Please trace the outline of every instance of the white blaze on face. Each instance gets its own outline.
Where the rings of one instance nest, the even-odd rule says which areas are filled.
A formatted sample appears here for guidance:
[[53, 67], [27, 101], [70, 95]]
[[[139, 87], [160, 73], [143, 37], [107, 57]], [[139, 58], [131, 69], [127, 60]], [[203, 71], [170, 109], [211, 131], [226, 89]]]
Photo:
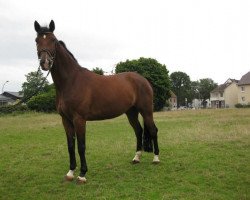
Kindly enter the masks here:
[[46, 39], [46, 35], [43, 35], [43, 38]]

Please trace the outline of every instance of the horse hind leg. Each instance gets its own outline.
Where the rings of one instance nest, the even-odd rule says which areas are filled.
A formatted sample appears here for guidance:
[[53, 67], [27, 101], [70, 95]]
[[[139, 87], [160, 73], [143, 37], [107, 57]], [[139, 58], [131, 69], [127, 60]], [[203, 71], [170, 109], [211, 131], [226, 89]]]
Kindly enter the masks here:
[[160, 162], [159, 157], [158, 137], [157, 134], [158, 134], [158, 130], [153, 120], [153, 115], [152, 113], [148, 114], [142, 113], [143, 118], [144, 122], [144, 129], [143, 142], [143, 146], [145, 151], [150, 152], [154, 151], [154, 154], [153, 163], [158, 163]]
[[143, 141], [143, 148], [145, 152], [153, 152], [153, 147], [152, 138], [149, 130], [148, 127], [145, 123], [144, 121], [144, 126]]
[[142, 154], [142, 136], [143, 130], [138, 119], [138, 112], [136, 108], [134, 107], [127, 111], [126, 114], [130, 124], [134, 130], [136, 137], [137, 140], [136, 153], [132, 161], [133, 164], [140, 163], [140, 161]]

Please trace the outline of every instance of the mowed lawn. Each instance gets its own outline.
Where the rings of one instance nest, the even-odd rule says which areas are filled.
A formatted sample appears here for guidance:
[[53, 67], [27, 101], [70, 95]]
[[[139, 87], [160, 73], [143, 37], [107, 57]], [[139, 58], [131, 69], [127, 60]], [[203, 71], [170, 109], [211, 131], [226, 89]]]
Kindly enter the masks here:
[[[161, 163], [157, 165], [152, 164], [153, 153], [144, 153], [140, 164], [132, 165], [131, 161], [135, 152], [135, 137], [133, 131], [124, 115], [116, 119], [87, 123], [87, 147], [86, 154], [88, 166], [87, 185], [76, 185], [75, 181], [68, 183], [61, 181], [68, 170], [69, 162], [65, 135], [59, 115], [55, 114], [31, 113], [16, 115], [0, 116], [0, 199], [97, 199], [188, 199], [192, 200], [219, 199], [250, 199], [250, 109], [223, 109], [221, 110], [193, 110], [162, 112], [154, 114], [159, 133], [158, 138], [159, 142]], [[77, 153], [77, 161], [79, 165], [79, 158]], [[78, 167], [76, 175], [80, 172]]]

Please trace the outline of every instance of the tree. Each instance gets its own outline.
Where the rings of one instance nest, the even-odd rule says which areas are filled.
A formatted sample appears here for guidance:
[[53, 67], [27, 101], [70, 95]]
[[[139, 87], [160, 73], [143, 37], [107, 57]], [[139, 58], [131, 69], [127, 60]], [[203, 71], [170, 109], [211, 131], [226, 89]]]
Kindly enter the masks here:
[[102, 68], [101, 68], [95, 67], [97, 68], [94, 68], [91, 70], [97, 74], [102, 75], [104, 75], [104, 72]]
[[208, 78], [204, 78], [206, 79], [200, 79], [198, 82], [198, 88], [199, 98], [202, 102], [203, 107], [206, 107], [206, 100], [210, 98], [210, 93], [213, 89], [217, 87], [217, 83], [215, 83], [212, 79]]
[[[43, 92], [48, 85], [48, 81], [47, 80], [43, 80], [46, 78], [42, 76], [44, 75], [40, 69], [37, 71], [28, 73], [29, 74], [25, 75], [26, 77], [26, 83], [25, 81], [22, 85], [22, 91], [24, 95], [23, 98], [26, 99], [31, 98], [34, 94], [35, 96], [37, 91], [38, 92], [39, 87], [40, 89], [39, 93]], [[43, 82], [43, 86], [42, 84]]]
[[184, 106], [185, 106], [192, 101], [191, 96], [191, 83], [190, 78], [186, 73], [178, 71], [179, 72], [174, 72], [170, 75], [171, 83], [171, 88], [173, 92], [177, 95], [177, 107]]
[[121, 62], [116, 65], [116, 70], [115, 68], [116, 73], [134, 71], [132, 72], [136, 72], [140, 74], [148, 80], [152, 86], [154, 93], [154, 110], [157, 111], [161, 110], [164, 106], [166, 102], [166, 101], [170, 96], [170, 82], [168, 73], [169, 73], [165, 65], [160, 64], [157, 60], [150, 58], [144, 58], [142, 57], [136, 60], [126, 60], [125, 62]]
[[200, 96], [198, 88], [199, 90], [199, 81], [191, 81], [191, 89], [190, 96], [192, 100], [195, 99], [200, 99]]

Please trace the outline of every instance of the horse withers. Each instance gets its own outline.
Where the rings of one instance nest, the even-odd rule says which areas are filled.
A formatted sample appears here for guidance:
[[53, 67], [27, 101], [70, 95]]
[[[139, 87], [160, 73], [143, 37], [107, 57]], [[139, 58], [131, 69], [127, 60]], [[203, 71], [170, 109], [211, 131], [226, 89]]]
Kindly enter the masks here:
[[[137, 141], [135, 157], [133, 159], [133, 163], [139, 163], [143, 151], [150, 152], [154, 151], [153, 163], [159, 163], [159, 151], [157, 137], [158, 130], [153, 120], [153, 91], [151, 86], [148, 81], [137, 73], [131, 72], [122, 73], [108, 76], [98, 75], [80, 66], [73, 55], [62, 41], [58, 41], [54, 34], [55, 25], [52, 19], [48, 27], [41, 27], [39, 23], [35, 21], [34, 26], [37, 33], [36, 41], [38, 58], [39, 58], [41, 68], [46, 71], [50, 70], [56, 90], [56, 106], [58, 111], [62, 118], [62, 122], [66, 133], [70, 163], [69, 171], [64, 178], [70, 181], [74, 179], [74, 173], [76, 168], [75, 145], [75, 136], [77, 139], [78, 151], [80, 158], [81, 167], [79, 176], [77, 178], [77, 183], [85, 183], [86, 179], [87, 165], [85, 155], [85, 145], [86, 121], [110, 119], [116, 117], [125, 113], [135, 133]], [[138, 119], [139, 113], [143, 116], [144, 127], [143, 129]]]

